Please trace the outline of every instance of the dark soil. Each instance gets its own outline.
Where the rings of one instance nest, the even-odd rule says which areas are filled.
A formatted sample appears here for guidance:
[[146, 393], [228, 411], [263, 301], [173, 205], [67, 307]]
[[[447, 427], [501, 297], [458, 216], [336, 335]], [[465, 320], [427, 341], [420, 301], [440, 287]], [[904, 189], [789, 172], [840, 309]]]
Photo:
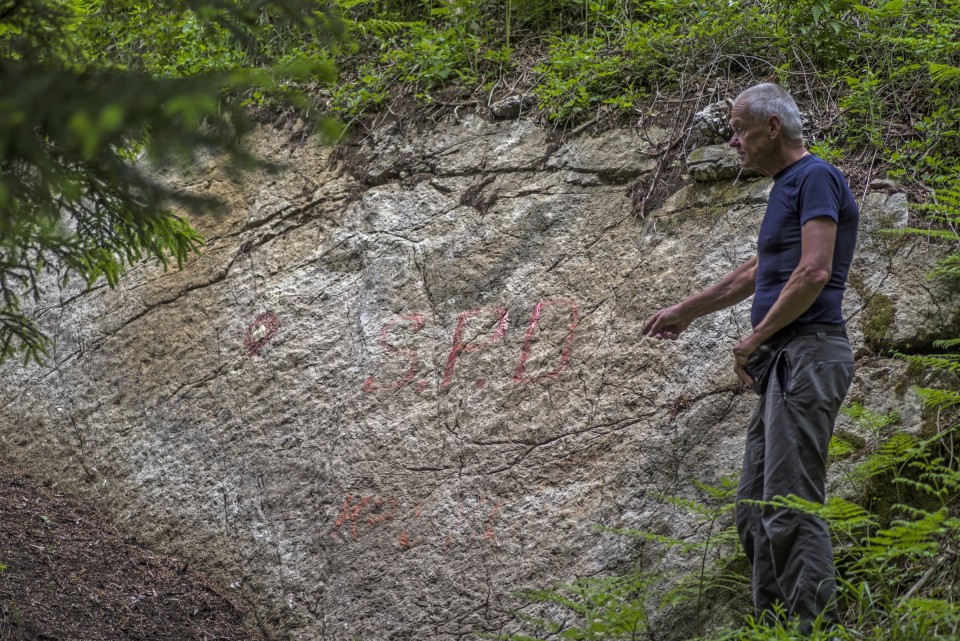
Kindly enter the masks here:
[[97, 510], [61, 496], [29, 476], [0, 461], [0, 564], [7, 566], [0, 571], [0, 641], [202, 640], [263, 641], [262, 635], [244, 624], [244, 611], [208, 578], [187, 569], [185, 562], [151, 552], [110, 525], [111, 520]]

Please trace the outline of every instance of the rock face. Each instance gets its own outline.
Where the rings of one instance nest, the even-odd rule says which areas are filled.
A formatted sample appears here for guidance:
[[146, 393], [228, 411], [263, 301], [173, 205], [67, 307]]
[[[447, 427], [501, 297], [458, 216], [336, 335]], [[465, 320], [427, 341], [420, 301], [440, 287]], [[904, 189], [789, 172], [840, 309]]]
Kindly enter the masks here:
[[696, 148], [688, 155], [687, 162], [689, 174], [696, 181], [705, 183], [742, 178], [754, 178], [760, 175], [757, 171], [750, 169], [741, 169], [738, 153], [735, 149], [726, 144], [716, 144]]
[[[749, 330], [748, 303], [697, 322], [675, 343], [642, 339], [640, 330], [647, 315], [703, 287], [751, 256], [769, 182], [692, 183], [643, 221], [632, 215], [628, 183], [652, 169], [661, 132], [618, 131], [556, 143], [543, 130], [524, 120], [493, 124], [470, 118], [422, 132], [379, 131], [348, 153], [352, 174], [314, 143], [291, 144], [262, 131], [256, 144], [288, 169], [238, 184], [213, 161], [182, 187], [214, 192], [231, 203], [230, 215], [196, 221], [209, 240], [205, 252], [180, 273], [139, 266], [115, 290], [63, 291], [60, 305], [37, 311], [58, 344], [46, 367], [7, 364], [0, 374], [0, 453], [70, 492], [100, 501], [122, 527], [169, 552], [182, 554], [232, 588], [272, 639], [457, 639], [502, 628], [516, 604], [511, 592], [614, 568], [635, 556], [625, 538], [594, 527], [599, 524], [690, 536], [690, 520], [657, 496], [690, 493], [692, 479], [713, 483], [739, 469], [744, 426], [755, 402], [733, 376], [729, 348]], [[928, 341], [955, 331], [956, 299], [923, 277], [936, 259], [926, 243], [875, 233], [906, 220], [902, 194], [866, 193], [861, 247], [846, 305], [860, 366], [852, 395], [879, 412], [896, 406], [909, 430], [919, 426], [919, 409], [910, 391], [894, 385], [904, 365], [877, 352], [890, 346]], [[659, 623], [658, 639], [686, 638], [690, 628], [676, 620]]]
[[692, 125], [693, 130], [704, 144], [712, 145], [725, 143], [732, 137], [733, 131], [729, 124], [731, 112], [734, 103], [733, 99], [728, 99], [707, 105], [704, 109], [694, 114]]

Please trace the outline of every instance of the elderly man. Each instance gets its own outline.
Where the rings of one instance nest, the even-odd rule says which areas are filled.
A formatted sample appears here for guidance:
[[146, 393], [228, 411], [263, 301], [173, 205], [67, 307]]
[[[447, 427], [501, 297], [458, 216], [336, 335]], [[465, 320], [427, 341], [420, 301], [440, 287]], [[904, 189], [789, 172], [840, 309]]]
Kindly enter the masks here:
[[856, 242], [859, 211], [842, 172], [805, 149], [800, 114], [791, 95], [775, 84], [763, 84], [749, 88], [736, 98], [730, 115], [733, 134], [729, 144], [738, 151], [742, 166], [772, 177], [774, 182], [758, 238], [757, 255], [733, 270], [713, 286], [653, 315], [644, 325], [644, 335], [674, 340], [696, 318], [741, 302], [752, 295], [752, 333], [733, 348], [734, 370], [739, 378], [761, 395], [749, 425], [736, 512], [737, 529], [753, 570], [753, 594], [758, 616], [766, 618], [781, 610], [808, 631], [819, 616], [829, 623], [835, 618], [835, 573], [829, 529], [821, 519], [793, 510], [752, 503], [790, 494], [814, 502], [824, 502], [827, 452], [836, 416], [853, 378], [854, 363], [841, 312], [842, 297]]

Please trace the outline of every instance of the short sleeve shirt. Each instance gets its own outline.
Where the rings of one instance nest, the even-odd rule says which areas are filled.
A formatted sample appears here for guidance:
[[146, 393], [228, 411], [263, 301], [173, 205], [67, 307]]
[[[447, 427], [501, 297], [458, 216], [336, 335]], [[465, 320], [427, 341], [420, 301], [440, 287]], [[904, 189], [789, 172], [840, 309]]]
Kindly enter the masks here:
[[784, 286], [799, 263], [801, 252], [801, 229], [806, 222], [816, 217], [828, 217], [838, 225], [830, 279], [815, 301], [791, 326], [825, 323], [839, 324], [843, 322], [841, 307], [844, 290], [856, 243], [859, 211], [846, 179], [840, 170], [810, 153], [775, 175], [766, 211], [759, 233], [757, 253], [759, 259], [751, 317], [754, 328], [761, 322], [778, 298]]

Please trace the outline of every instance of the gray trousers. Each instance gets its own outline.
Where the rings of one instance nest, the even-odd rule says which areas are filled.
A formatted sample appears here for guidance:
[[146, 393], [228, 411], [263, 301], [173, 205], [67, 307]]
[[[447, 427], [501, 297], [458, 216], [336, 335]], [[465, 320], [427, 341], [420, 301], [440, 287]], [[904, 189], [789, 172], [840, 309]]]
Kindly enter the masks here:
[[852, 381], [855, 364], [847, 337], [821, 333], [794, 338], [777, 354], [765, 392], [760, 398], [748, 429], [742, 475], [737, 495], [736, 522], [739, 535], [752, 568], [753, 595], [758, 617], [770, 617], [776, 604], [805, 628], [822, 613], [827, 621], [835, 619], [835, 571], [830, 537], [826, 523], [821, 519], [792, 510], [743, 504], [740, 499], [769, 500], [776, 496], [794, 495], [810, 501], [824, 503], [827, 454], [837, 413]]

